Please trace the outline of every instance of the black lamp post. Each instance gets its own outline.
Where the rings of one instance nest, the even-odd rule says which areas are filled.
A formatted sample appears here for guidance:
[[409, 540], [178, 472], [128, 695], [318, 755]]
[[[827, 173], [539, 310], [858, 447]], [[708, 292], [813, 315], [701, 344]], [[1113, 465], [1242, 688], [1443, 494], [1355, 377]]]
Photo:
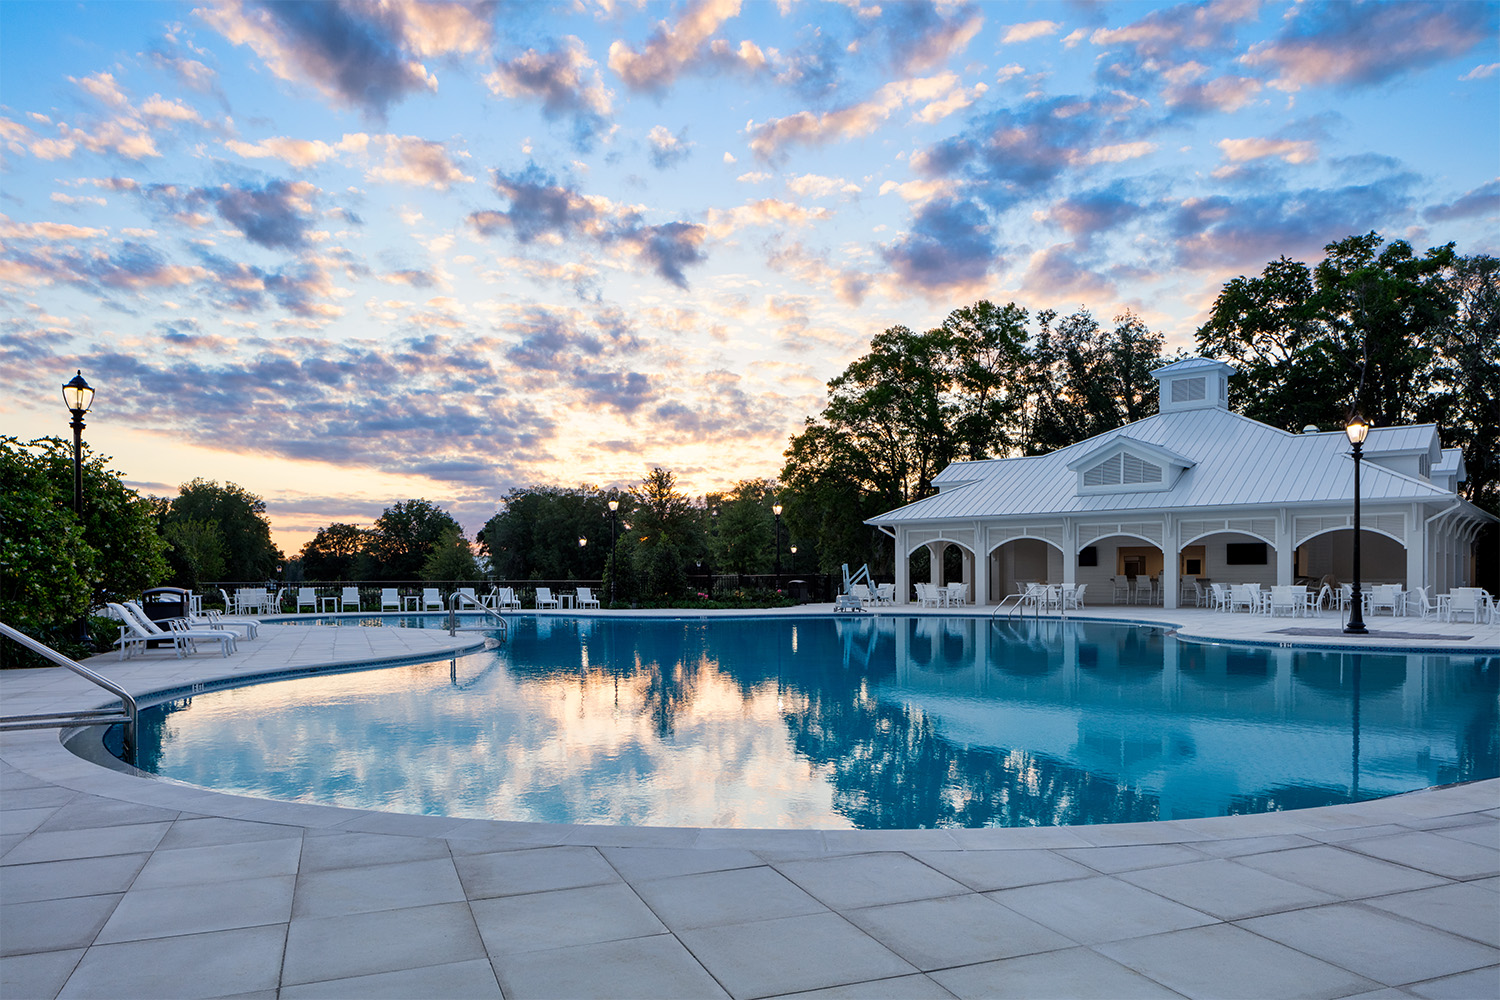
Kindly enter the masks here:
[[780, 590], [780, 571], [781, 567], [780, 552], [780, 520], [783, 507], [779, 502], [772, 507], [775, 518], [775, 539], [774, 543], [775, 555], [775, 589]]
[[611, 520], [610, 586], [610, 602], [612, 606], [615, 601], [615, 580], [618, 571], [617, 562], [617, 529], [619, 500], [610, 500], [608, 504]]
[[[84, 417], [91, 406], [95, 390], [86, 382], [79, 369], [74, 378], [62, 386], [63, 399], [72, 416], [71, 427], [73, 431], [73, 463], [74, 479], [73, 504], [75, 515], [81, 530], [83, 525], [83, 500], [81, 462], [82, 456], [82, 433], [85, 426]], [[87, 641], [87, 621], [85, 617], [78, 620], [76, 634], [80, 641]]]
[[1356, 412], [1346, 424], [1346, 434], [1353, 447], [1354, 471], [1353, 543], [1352, 556], [1352, 596], [1350, 617], [1344, 630], [1346, 634], [1364, 635], [1369, 634], [1363, 619], [1360, 574], [1360, 464], [1362, 456], [1362, 446], [1369, 429], [1368, 423]]

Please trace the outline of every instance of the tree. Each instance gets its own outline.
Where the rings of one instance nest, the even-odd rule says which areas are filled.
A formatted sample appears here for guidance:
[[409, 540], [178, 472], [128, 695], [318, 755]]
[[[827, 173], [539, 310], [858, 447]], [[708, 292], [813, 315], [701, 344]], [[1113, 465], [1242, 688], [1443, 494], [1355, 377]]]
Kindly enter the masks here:
[[763, 479], [739, 481], [728, 493], [711, 495], [705, 499], [717, 513], [709, 543], [713, 565], [721, 573], [751, 574], [768, 572], [774, 563], [774, 517], [772, 511], [776, 489], [774, 481]]
[[1000, 308], [985, 299], [950, 313], [942, 325], [946, 365], [957, 436], [968, 460], [980, 460], [1010, 451], [1017, 444], [1015, 426], [1024, 398], [1016, 390], [1026, 368], [1027, 311], [1011, 302]]
[[62, 630], [90, 610], [110, 601], [137, 598], [141, 590], [159, 583], [166, 573], [165, 542], [157, 532], [151, 503], [123, 484], [121, 474], [107, 468], [108, 457], [86, 452], [82, 463], [83, 515], [81, 522], [74, 514], [72, 444], [53, 437], [22, 443], [12, 436], [0, 438], [0, 619], [54, 645], [67, 646]]
[[[165, 534], [175, 522], [191, 521], [216, 525], [223, 542], [223, 574], [231, 581], [264, 580], [274, 575], [284, 556], [272, 541], [270, 523], [265, 514], [266, 505], [262, 498], [231, 482], [223, 483], [197, 478], [181, 486], [162, 520], [162, 530]], [[185, 564], [174, 559], [174, 569], [179, 579], [190, 579], [191, 571]]]
[[1486, 255], [1456, 258], [1450, 288], [1456, 303], [1455, 315], [1436, 334], [1437, 359], [1433, 371], [1433, 391], [1420, 416], [1440, 423], [1445, 445], [1463, 449], [1468, 476], [1464, 489], [1465, 498], [1494, 514], [1500, 514], [1500, 259]]
[[168, 521], [162, 531], [171, 548], [170, 561], [178, 570], [176, 581], [190, 588], [196, 588], [205, 582], [223, 580], [225, 568], [225, 544], [222, 531], [215, 522], [187, 518]]
[[360, 566], [368, 535], [366, 531], [353, 524], [336, 522], [318, 530], [313, 539], [305, 543], [299, 554], [303, 578], [318, 580], [349, 580], [363, 576], [364, 567]]
[[448, 514], [435, 504], [423, 498], [398, 502], [385, 509], [368, 534], [365, 550], [375, 560], [377, 573], [381, 578], [409, 580], [418, 578], [428, 557], [449, 531], [461, 532], [461, 526]]
[[632, 566], [643, 595], [649, 598], [669, 598], [681, 596], [686, 590], [686, 557], [702, 549], [697, 512], [691, 501], [676, 488], [675, 476], [667, 470], [655, 467], [639, 485], [631, 490], [634, 506], [630, 539]]
[[[478, 534], [479, 550], [490, 558], [493, 572], [501, 579], [592, 579], [602, 577], [609, 554], [609, 501], [622, 498], [617, 491], [602, 491], [595, 486], [563, 487], [536, 485], [513, 489], [503, 501], [501, 510], [491, 517]], [[628, 514], [628, 504], [622, 504], [619, 518]], [[579, 546], [578, 538], [588, 538], [588, 545]]]
[[445, 532], [424, 563], [422, 570], [422, 579], [430, 581], [476, 581], [480, 579], [479, 568], [472, 551], [459, 529], [455, 528]]

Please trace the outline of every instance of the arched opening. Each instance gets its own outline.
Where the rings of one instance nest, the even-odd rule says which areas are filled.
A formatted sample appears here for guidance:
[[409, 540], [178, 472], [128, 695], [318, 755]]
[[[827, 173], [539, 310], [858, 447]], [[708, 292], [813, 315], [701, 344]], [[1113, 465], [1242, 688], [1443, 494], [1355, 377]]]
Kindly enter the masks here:
[[[975, 566], [972, 552], [964, 543], [942, 539], [936, 539], [916, 544], [906, 555], [908, 573], [907, 577], [913, 590], [916, 583], [934, 583], [940, 585], [959, 583], [968, 584], [967, 600], [972, 603], [975, 599]], [[907, 600], [912, 599], [913, 594], [907, 593]]]
[[[1353, 565], [1353, 528], [1329, 530], [1305, 539], [1296, 548], [1294, 576], [1300, 582], [1318, 585], [1328, 578], [1334, 583], [1352, 583]], [[1407, 559], [1404, 545], [1390, 536], [1366, 528], [1360, 531], [1361, 565], [1361, 584], [1405, 584], [1407, 580]]]
[[1086, 585], [1088, 600], [1092, 603], [1162, 603], [1161, 580], [1163, 575], [1164, 559], [1161, 547], [1149, 540], [1133, 535], [1113, 535], [1091, 540], [1076, 555], [1075, 583]]
[[1276, 586], [1278, 579], [1277, 555], [1275, 545], [1263, 538], [1241, 532], [1221, 531], [1197, 537], [1183, 544], [1179, 557], [1179, 576], [1182, 588], [1181, 604], [1192, 607], [1197, 598], [1197, 586], [1207, 595], [1212, 584], [1254, 584], [1264, 587]]
[[1063, 581], [1063, 553], [1050, 543], [1036, 538], [1017, 538], [1004, 543], [989, 552], [989, 574], [990, 590], [987, 603], [996, 603], [1007, 595], [1023, 591], [1028, 583], [1060, 585]]

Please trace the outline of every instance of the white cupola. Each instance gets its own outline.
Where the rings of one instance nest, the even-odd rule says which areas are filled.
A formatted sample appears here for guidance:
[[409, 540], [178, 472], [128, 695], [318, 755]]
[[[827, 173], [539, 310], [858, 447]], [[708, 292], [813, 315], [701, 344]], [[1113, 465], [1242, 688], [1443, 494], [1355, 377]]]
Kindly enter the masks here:
[[1195, 357], [1182, 360], [1150, 372], [1159, 384], [1159, 413], [1166, 413], [1195, 409], [1212, 408], [1227, 409], [1227, 380], [1237, 369], [1227, 363], [1203, 357]]

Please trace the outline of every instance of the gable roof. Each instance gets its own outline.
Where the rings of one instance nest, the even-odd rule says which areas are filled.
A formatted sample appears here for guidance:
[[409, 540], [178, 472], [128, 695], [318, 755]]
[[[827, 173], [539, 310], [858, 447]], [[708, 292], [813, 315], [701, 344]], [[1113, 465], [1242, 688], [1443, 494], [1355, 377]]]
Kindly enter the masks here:
[[[870, 519], [868, 523], [884, 525], [929, 520], [1215, 508], [1345, 503], [1353, 496], [1353, 464], [1348, 441], [1343, 431], [1293, 434], [1226, 410], [1201, 409], [1160, 414], [1111, 430], [1045, 455], [960, 463], [949, 466], [933, 481], [940, 493]], [[1116, 443], [1120, 437], [1152, 445], [1191, 463], [1171, 488], [1159, 491], [1079, 494], [1075, 461]], [[1361, 465], [1361, 497], [1365, 503], [1388, 501], [1453, 501], [1455, 493], [1370, 462]]]

